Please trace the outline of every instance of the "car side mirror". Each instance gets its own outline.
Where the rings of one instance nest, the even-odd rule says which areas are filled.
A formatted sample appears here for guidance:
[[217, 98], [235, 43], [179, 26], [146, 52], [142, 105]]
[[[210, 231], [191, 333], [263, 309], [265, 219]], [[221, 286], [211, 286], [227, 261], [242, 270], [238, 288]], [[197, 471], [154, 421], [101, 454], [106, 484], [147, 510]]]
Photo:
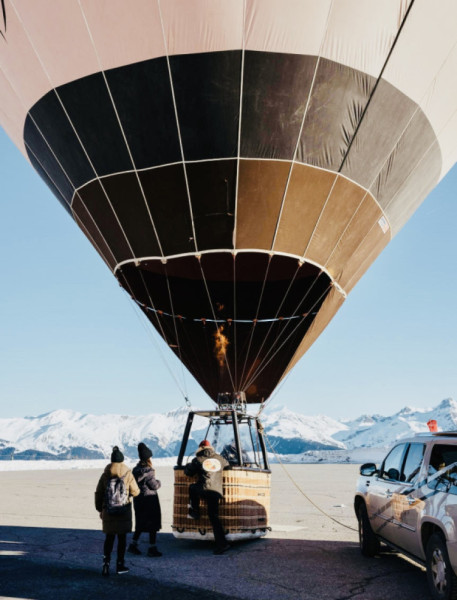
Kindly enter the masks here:
[[377, 471], [377, 469], [376, 464], [372, 463], [364, 463], [360, 468], [360, 475], [369, 477], [374, 475]]

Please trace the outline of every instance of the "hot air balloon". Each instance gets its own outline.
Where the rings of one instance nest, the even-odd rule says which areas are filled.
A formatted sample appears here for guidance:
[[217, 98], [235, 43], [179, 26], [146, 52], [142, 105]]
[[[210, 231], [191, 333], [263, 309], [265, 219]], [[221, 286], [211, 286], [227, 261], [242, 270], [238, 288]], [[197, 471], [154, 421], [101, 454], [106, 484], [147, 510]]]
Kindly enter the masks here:
[[165, 341], [215, 403], [242, 396], [235, 412], [242, 414], [246, 404], [263, 403], [328, 324], [362, 275], [455, 161], [457, 147], [456, 28], [457, 6], [453, 0], [385, 0], [139, 0], [135, 2], [76, 0], [0, 0], [0, 122]]

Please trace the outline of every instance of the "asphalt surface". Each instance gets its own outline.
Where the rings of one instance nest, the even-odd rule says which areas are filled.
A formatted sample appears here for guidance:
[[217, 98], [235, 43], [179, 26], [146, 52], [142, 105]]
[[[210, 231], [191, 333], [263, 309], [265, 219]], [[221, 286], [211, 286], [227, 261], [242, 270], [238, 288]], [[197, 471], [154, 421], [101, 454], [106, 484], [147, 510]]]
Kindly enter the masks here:
[[[112, 574], [107, 579], [101, 576], [103, 537], [98, 517], [93, 508], [93, 493], [100, 473], [92, 470], [82, 471], [0, 472], [1, 489], [5, 492], [0, 497], [0, 597], [26, 600], [155, 599], [210, 599], [283, 600], [290, 599], [426, 600], [430, 599], [424, 569], [387, 550], [374, 559], [362, 558], [358, 547], [355, 518], [352, 507], [353, 491], [358, 469], [355, 465], [296, 465], [287, 467], [293, 478], [317, 505], [344, 525], [336, 523], [321, 513], [301, 494], [279, 466], [274, 465], [273, 473], [271, 523], [274, 531], [264, 539], [234, 544], [225, 555], [213, 556], [211, 543], [175, 539], [171, 533], [172, 468], [164, 467], [156, 470], [163, 487], [159, 491], [163, 512], [164, 530], [158, 535], [158, 545], [164, 556], [157, 558], [127, 555], [126, 562], [131, 570], [125, 575]], [[146, 538], [139, 545], [146, 552]]]

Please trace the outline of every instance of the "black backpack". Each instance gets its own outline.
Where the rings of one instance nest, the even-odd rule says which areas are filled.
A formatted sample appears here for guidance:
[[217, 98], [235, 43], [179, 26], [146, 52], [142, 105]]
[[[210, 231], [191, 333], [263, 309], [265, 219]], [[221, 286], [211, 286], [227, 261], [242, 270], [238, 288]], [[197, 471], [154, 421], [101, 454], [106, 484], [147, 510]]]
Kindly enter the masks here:
[[109, 479], [105, 492], [105, 508], [108, 514], [114, 515], [115, 514], [123, 514], [128, 510], [129, 504], [129, 490], [128, 490], [124, 480], [127, 473], [121, 477], [116, 476]]

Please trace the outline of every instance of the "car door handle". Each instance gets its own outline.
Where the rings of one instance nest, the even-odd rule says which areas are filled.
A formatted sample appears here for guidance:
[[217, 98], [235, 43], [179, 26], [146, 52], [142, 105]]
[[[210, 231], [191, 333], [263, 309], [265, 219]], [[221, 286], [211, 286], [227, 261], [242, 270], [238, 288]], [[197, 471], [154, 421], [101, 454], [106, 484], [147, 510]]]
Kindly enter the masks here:
[[386, 491], [386, 495], [388, 498], [392, 497], [393, 493], [392, 491], [388, 490]]

